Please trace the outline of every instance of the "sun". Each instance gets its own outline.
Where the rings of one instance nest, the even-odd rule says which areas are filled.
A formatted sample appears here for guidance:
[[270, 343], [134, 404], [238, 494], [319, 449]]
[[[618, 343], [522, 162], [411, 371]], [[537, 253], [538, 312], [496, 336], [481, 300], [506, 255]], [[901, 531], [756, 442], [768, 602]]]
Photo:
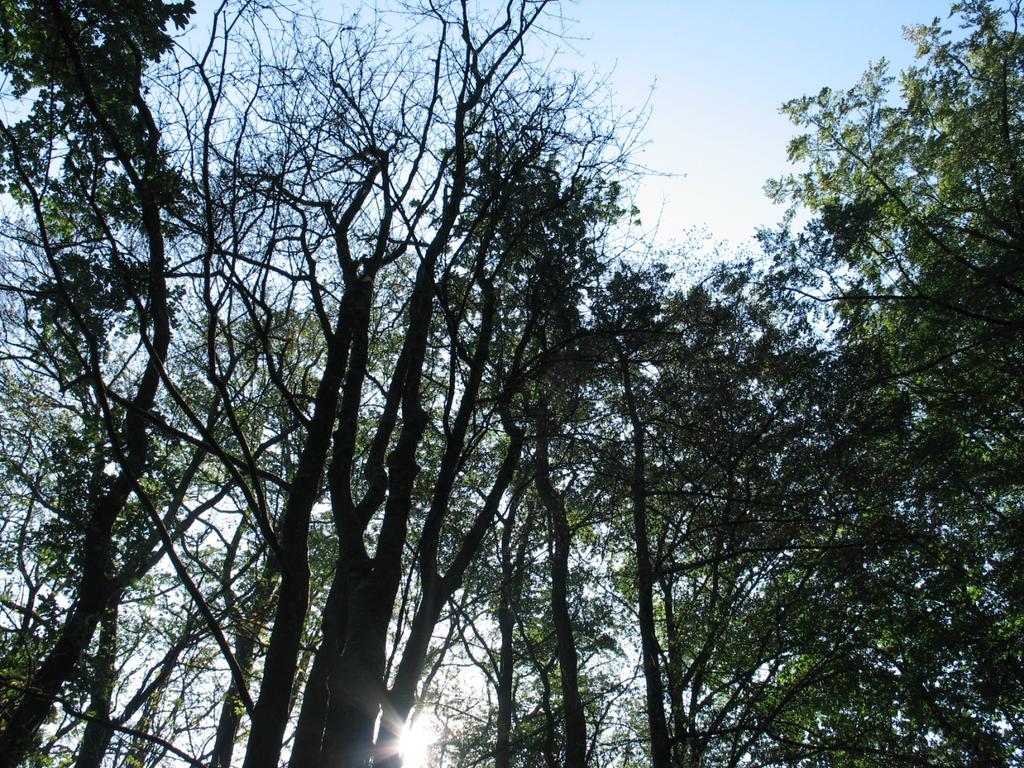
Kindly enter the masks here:
[[402, 757], [402, 768], [426, 768], [430, 754], [432, 746], [436, 740], [436, 736], [433, 726], [432, 719], [428, 715], [415, 718], [412, 723], [404, 732], [399, 743], [399, 751]]

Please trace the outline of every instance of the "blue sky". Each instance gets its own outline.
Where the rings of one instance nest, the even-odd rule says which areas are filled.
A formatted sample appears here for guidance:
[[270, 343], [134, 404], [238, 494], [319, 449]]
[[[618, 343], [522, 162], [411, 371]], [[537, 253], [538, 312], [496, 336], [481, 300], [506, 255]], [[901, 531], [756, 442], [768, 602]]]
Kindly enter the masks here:
[[[903, 38], [903, 27], [948, 17], [950, 0], [674, 0], [566, 0], [553, 11], [567, 17], [563, 30], [569, 38], [554, 42], [566, 55], [557, 64], [582, 71], [611, 73], [610, 84], [617, 106], [638, 108], [649, 100], [650, 118], [642, 137], [648, 144], [636, 158], [642, 165], [673, 177], [648, 177], [638, 188], [637, 201], [645, 229], [657, 228], [656, 244], [687, 240], [688, 231], [704, 228], [711, 238], [739, 246], [751, 243], [756, 227], [776, 224], [784, 208], [772, 205], [763, 194], [764, 182], [787, 172], [786, 147], [795, 130], [778, 109], [786, 100], [818, 92], [823, 85], [841, 89], [855, 84], [870, 62], [886, 57], [895, 72], [913, 62], [914, 47]], [[350, 14], [359, 3], [312, 0], [329, 17]], [[204, 29], [218, 0], [197, 0], [199, 26]], [[368, 7], [386, 8], [397, 0], [369, 0]], [[474, 0], [492, 12], [504, 2]], [[545, 26], [557, 31], [560, 25], [554, 20]]]
[[647, 167], [681, 176], [647, 179], [639, 189], [638, 201], [645, 227], [660, 221], [657, 241], [683, 240], [689, 228], [706, 227], [714, 238], [738, 245], [748, 242], [756, 226], [775, 224], [783, 209], [773, 205], [763, 196], [763, 182], [787, 172], [786, 146], [795, 129], [777, 110], [787, 99], [818, 92], [823, 85], [838, 88], [852, 86], [870, 62], [886, 57], [895, 71], [913, 62], [914, 47], [903, 38], [902, 27], [947, 17], [950, 4], [933, 0], [816, 0], [731, 0], [723, 3], [710, 0], [584, 0], [567, 8], [575, 51], [569, 62], [582, 69], [613, 69], [611, 84], [619, 106], [640, 106], [651, 91], [651, 117], [644, 135], [649, 144], [638, 159]]

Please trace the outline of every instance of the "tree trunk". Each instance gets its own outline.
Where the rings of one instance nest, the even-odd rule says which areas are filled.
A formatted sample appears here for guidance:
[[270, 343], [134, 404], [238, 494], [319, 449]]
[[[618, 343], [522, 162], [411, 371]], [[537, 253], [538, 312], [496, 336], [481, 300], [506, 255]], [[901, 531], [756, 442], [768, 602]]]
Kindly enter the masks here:
[[[47, 717], [65, 682], [70, 679], [79, 660], [88, 646], [100, 620], [117, 590], [107, 572], [113, 546], [111, 540], [113, 523], [127, 496], [127, 487], [124, 494], [113, 498], [109, 495], [92, 519], [86, 535], [85, 549], [86, 553], [82, 575], [77, 584], [78, 598], [49, 653], [26, 686], [21, 700], [8, 717], [0, 742], [0, 767], [16, 768], [31, 749], [38, 730]], [[129, 486], [125, 477], [124, 486]]]
[[514, 710], [514, 671], [515, 667], [514, 638], [516, 607], [521, 594], [523, 577], [523, 567], [529, 536], [529, 521], [522, 533], [513, 558], [512, 537], [515, 525], [516, 507], [514, 501], [502, 532], [500, 548], [502, 572], [502, 584], [498, 616], [500, 638], [498, 679], [496, 695], [498, 708], [497, 714], [495, 753], [495, 768], [511, 768], [511, 746], [512, 718]]
[[[421, 547], [422, 571], [423, 595], [412, 621], [410, 630], [387, 702], [387, 716], [382, 721], [374, 765], [383, 768], [399, 768], [400, 762], [396, 747], [400, 742], [410, 714], [416, 703], [416, 693], [432, 636], [443, 606], [461, 585], [466, 569], [482, 545], [486, 533], [492, 526], [500, 504], [519, 464], [524, 434], [509, 422], [505, 424], [510, 438], [507, 451], [491, 488], [469, 531], [465, 534], [448, 570], [443, 577], [438, 574], [437, 543]], [[450, 497], [452, 478], [440, 497], [444, 504]], [[438, 504], [439, 497], [435, 494], [434, 503]]]
[[281, 522], [281, 581], [272, 631], [268, 645], [259, 697], [255, 705], [243, 768], [277, 768], [288, 719], [292, 688], [297, 671], [300, 641], [308, 607], [310, 575], [308, 559], [308, 536], [311, 511], [319, 496], [338, 405], [339, 394], [351, 341], [353, 294], [350, 286], [345, 292], [337, 326], [329, 347], [325, 369], [316, 394], [314, 412], [308, 428], [307, 437], [291, 482], [291, 489]]
[[[237, 634], [234, 655], [238, 666], [246, 676], [250, 674], [255, 655], [257, 640], [267, 621], [269, 610], [269, 602], [273, 593], [274, 581], [272, 569], [269, 563], [258, 576], [259, 582], [253, 597], [254, 615], [250, 617], [249, 626]], [[236, 683], [232, 680], [222, 706], [217, 728], [214, 747], [210, 760], [210, 768], [230, 768], [232, 761], [237, 733], [241, 720], [240, 708], [241, 704]]]
[[[414, 482], [420, 470], [415, 456], [426, 426], [427, 414], [420, 402], [420, 385], [434, 298], [434, 269], [441, 245], [434, 242], [419, 267], [409, 307], [409, 320], [403, 352], [407, 365], [401, 400], [402, 428], [387, 463], [387, 498], [376, 550], [369, 564], [351, 563], [359, 572], [349, 571], [348, 617], [342, 655], [329, 677], [330, 700], [323, 744], [318, 765], [322, 768], [354, 768], [367, 765], [372, 752], [374, 724], [386, 693], [383, 678], [388, 630], [401, 580], [402, 566]], [[343, 554], [354, 544], [343, 539], [341, 546]], [[389, 715], [388, 730], [393, 729], [393, 718]], [[332, 502], [348, 503], [350, 499], [341, 498]]]
[[684, 662], [681, 656], [678, 629], [675, 619], [675, 606], [672, 581], [665, 577], [660, 583], [666, 623], [667, 655], [666, 675], [668, 684], [668, 697], [670, 705], [670, 712], [674, 734], [673, 746], [677, 765], [683, 765], [687, 747], [688, 719], [685, 707], [682, 677], [684, 673]]
[[[403, 408], [404, 422], [401, 436], [389, 464], [389, 492], [381, 531], [371, 569], [349, 574], [348, 614], [342, 655], [329, 677], [330, 701], [322, 751], [318, 763], [322, 768], [344, 768], [366, 765], [372, 752], [373, 731], [378, 712], [385, 698], [384, 676], [387, 635], [401, 578], [401, 563], [411, 502], [412, 486], [419, 468], [414, 459], [414, 453], [422, 434], [425, 418], [416, 401], [414, 408]], [[384, 733], [394, 729], [394, 718], [389, 714], [388, 724], [380, 729]]]
[[340, 561], [336, 567], [326, 602], [322, 622], [322, 634], [305, 687], [295, 733], [295, 738], [289, 762], [289, 768], [315, 768], [322, 747], [329, 706], [329, 677], [332, 664], [336, 665], [342, 651], [340, 644], [344, 636], [347, 616], [347, 580]]
[[423, 601], [417, 610], [411, 625], [409, 638], [404, 649], [392, 690], [388, 693], [385, 710], [386, 715], [382, 719], [375, 749], [374, 768], [400, 768], [401, 760], [398, 751], [410, 714], [416, 702], [416, 690], [434, 629], [440, 614], [441, 604], [435, 602], [441, 598], [434, 593], [423, 596]]
[[346, 641], [342, 655], [332, 666], [329, 682], [330, 696], [323, 744], [317, 765], [323, 768], [350, 768], [367, 765], [373, 750], [373, 733], [380, 706], [385, 694], [383, 680], [387, 631], [394, 601], [382, 589], [378, 580], [363, 577], [351, 592]]
[[587, 742], [584, 712], [579, 690], [578, 671], [579, 666], [568, 603], [568, 581], [571, 534], [563, 499], [550, 480], [549, 439], [542, 425], [537, 446], [535, 483], [540, 497], [548, 513], [550, 522], [550, 547], [551, 607], [556, 639], [559, 668], [562, 687], [562, 707], [565, 726], [565, 768], [585, 768], [587, 753]]
[[99, 646], [96, 656], [89, 710], [94, 716], [86, 725], [78, 755], [75, 764], [75, 768], [99, 768], [114, 732], [109, 723], [111, 712], [111, 698], [116, 677], [117, 628], [119, 595], [104, 615], [100, 627]]
[[628, 362], [623, 355], [621, 366], [625, 402], [632, 430], [633, 470], [631, 482], [633, 533], [636, 556], [636, 585], [638, 596], [638, 616], [641, 639], [642, 664], [646, 683], [646, 705], [651, 742], [652, 768], [669, 768], [671, 761], [671, 747], [664, 705], [664, 691], [659, 662], [661, 651], [657, 637], [653, 600], [654, 579], [649, 547], [646, 495], [646, 454], [643, 425], [640, 420]]

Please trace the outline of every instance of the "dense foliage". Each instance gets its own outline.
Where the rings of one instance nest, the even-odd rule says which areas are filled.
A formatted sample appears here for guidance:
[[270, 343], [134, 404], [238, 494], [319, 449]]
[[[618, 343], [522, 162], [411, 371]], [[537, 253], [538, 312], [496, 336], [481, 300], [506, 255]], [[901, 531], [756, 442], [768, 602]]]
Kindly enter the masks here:
[[457, 0], [361, 13], [336, 23], [274, 4], [225, 3], [200, 20], [191, 1], [0, 0], [2, 99], [0, 170], [6, 216], [0, 234], [0, 765], [151, 766], [554, 766], [1017, 766], [1024, 760], [1024, 51], [1018, 8], [974, 0], [954, 8], [955, 28], [938, 21], [912, 31], [920, 63], [895, 79], [879, 64], [851, 89], [796, 100], [785, 107], [802, 134], [790, 146], [799, 171], [770, 185], [807, 224], [761, 232], [762, 257], [684, 275], [632, 252], [629, 148], [636, 126], [610, 111], [588, 80], [538, 64], [556, 18], [548, 1], [516, 0], [478, 16]]

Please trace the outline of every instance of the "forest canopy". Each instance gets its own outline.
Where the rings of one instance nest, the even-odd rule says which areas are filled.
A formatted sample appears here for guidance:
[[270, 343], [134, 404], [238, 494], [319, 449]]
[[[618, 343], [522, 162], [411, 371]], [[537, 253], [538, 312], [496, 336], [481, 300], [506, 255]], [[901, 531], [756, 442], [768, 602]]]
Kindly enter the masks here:
[[512, 0], [490, 7], [445, 0], [364, 9], [338, 23], [283, 3], [71, 0], [0, 0], [0, 205], [0, 766], [201, 766], [211, 768], [441, 767], [1012, 766], [1024, 764], [1024, 60], [1019, 3], [966, 2], [910, 33], [918, 63], [897, 75], [878, 63], [848, 90], [827, 89], [784, 106], [795, 127], [792, 173], [769, 184], [769, 194], [792, 209], [780, 226], [759, 232], [760, 251], [685, 273], [639, 234], [631, 194], [640, 171], [632, 156], [643, 120], [612, 109], [601, 84], [537, 54], [562, 21], [555, 0]]

